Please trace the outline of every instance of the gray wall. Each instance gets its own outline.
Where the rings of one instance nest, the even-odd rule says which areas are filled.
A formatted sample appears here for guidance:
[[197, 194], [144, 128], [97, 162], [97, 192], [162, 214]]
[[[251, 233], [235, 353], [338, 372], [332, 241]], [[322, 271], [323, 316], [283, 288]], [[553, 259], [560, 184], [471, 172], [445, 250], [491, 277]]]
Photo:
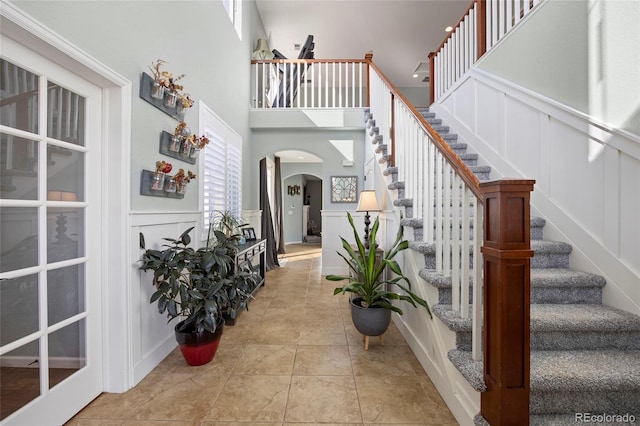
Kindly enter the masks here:
[[528, 22], [504, 40], [500, 47], [489, 53], [480, 64], [481, 68], [586, 113], [588, 107], [587, 86], [587, 1], [547, 1], [531, 18]]
[[[184, 200], [139, 196], [141, 169], [153, 169], [156, 160], [166, 160], [178, 167], [184, 167], [198, 173], [197, 167], [160, 155], [157, 149], [161, 130], [172, 131], [177, 124], [175, 120], [139, 98], [139, 80], [142, 72], [149, 73], [148, 66], [160, 57], [168, 62], [164, 69], [175, 74], [186, 74], [182, 81], [186, 91], [196, 100], [201, 100], [243, 137], [243, 153], [245, 160], [249, 155], [250, 132], [248, 124], [248, 108], [251, 55], [256, 39], [265, 35], [253, 1], [243, 1], [243, 20], [242, 41], [237, 35], [220, 1], [25, 1], [17, 0], [15, 4], [86, 52], [133, 82], [131, 164], [131, 210], [136, 211], [181, 211], [198, 209], [198, 191], [188, 191]], [[198, 130], [198, 109], [196, 104], [184, 117], [191, 130]]]
[[[297, 242], [301, 242], [303, 237], [302, 226], [303, 187], [303, 176], [299, 174], [283, 180], [283, 211], [284, 239], [286, 243]], [[288, 194], [287, 186], [299, 186], [300, 190], [299, 194]]]
[[[328, 183], [331, 176], [345, 175], [358, 177], [358, 192], [363, 188], [363, 171], [361, 167], [354, 166], [345, 168], [342, 164], [343, 156], [329, 143], [329, 139], [354, 139], [354, 165], [363, 164], [365, 133], [363, 129], [355, 130], [313, 130], [295, 129], [290, 131], [284, 130], [254, 130], [252, 138], [252, 147], [249, 165], [244, 165], [255, 170], [256, 176], [259, 162], [261, 158], [278, 151], [295, 149], [311, 153], [322, 159], [324, 163], [291, 163], [297, 165], [295, 169], [282, 167], [282, 178], [296, 174], [311, 174], [319, 177], [326, 183], [323, 187], [322, 210], [354, 210], [358, 203], [331, 203]], [[249, 204], [250, 208], [257, 208], [258, 202], [257, 180], [248, 184], [244, 184], [244, 202]], [[286, 186], [282, 189], [286, 192]]]
[[591, 116], [612, 126], [640, 135], [640, 40], [640, 2], [636, 0], [553, 0], [544, 2], [528, 23], [507, 37], [498, 49], [489, 53], [478, 66], [488, 71]]

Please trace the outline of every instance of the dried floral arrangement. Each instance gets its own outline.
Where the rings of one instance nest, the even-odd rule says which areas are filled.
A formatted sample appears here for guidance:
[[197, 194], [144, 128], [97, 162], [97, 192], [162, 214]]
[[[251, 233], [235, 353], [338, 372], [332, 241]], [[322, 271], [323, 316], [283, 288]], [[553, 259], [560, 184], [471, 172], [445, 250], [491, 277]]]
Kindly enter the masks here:
[[185, 88], [183, 86], [177, 83], [180, 80], [185, 77], [185, 73], [177, 76], [173, 76], [173, 74], [167, 71], [162, 70], [162, 66], [168, 62], [161, 59], [157, 59], [149, 68], [152, 73], [154, 81], [155, 81], [170, 91], [178, 93], [182, 100], [182, 96], [179, 92]]
[[180, 168], [178, 172], [173, 177], [177, 184], [182, 184], [182, 183], [186, 184], [190, 182], [192, 180], [196, 178], [196, 175], [190, 171], [188, 171], [186, 175], [185, 172], [183, 168]]
[[174, 130], [174, 136], [182, 136], [184, 133], [185, 129], [188, 129], [187, 126], [186, 122], [181, 121], [176, 127]]
[[164, 161], [156, 161], [156, 173], [170, 173], [172, 169], [172, 164]]
[[191, 96], [187, 93], [183, 93], [185, 94], [180, 93], [178, 96], [179, 96], [179, 100], [183, 108], [190, 108], [192, 107], [194, 102], [190, 97]]
[[192, 134], [186, 138], [194, 147], [198, 149], [202, 149], [209, 143], [209, 139], [205, 136], [197, 137], [196, 135]]

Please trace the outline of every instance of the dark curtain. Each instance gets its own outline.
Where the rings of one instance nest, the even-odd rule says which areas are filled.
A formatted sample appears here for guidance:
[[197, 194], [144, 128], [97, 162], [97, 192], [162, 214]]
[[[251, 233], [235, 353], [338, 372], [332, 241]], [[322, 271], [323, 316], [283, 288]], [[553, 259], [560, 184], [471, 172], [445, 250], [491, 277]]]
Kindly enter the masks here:
[[280, 157], [275, 156], [275, 167], [274, 176], [275, 180], [274, 199], [274, 214], [275, 220], [274, 224], [276, 241], [277, 253], [280, 254], [285, 254], [285, 247], [283, 223], [282, 194], [282, 185], [280, 159]]
[[277, 255], [277, 250], [272, 219], [267, 189], [267, 169], [266, 160], [264, 157], [260, 162], [260, 192], [259, 196], [260, 208], [262, 210], [261, 227], [261, 237], [266, 240], [265, 260], [266, 264], [265, 266], [267, 271], [279, 266]]

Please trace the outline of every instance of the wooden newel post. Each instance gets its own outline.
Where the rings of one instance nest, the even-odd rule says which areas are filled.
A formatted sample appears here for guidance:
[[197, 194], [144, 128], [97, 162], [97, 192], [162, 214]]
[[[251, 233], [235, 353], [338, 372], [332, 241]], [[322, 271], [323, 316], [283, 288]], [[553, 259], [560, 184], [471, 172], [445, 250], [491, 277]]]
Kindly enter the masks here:
[[530, 245], [530, 196], [535, 180], [502, 179], [496, 181], [481, 183], [480, 188], [484, 196], [485, 210], [484, 244], [481, 250], [484, 256], [484, 379], [488, 390], [481, 395], [481, 414], [492, 426], [509, 425], [529, 425], [530, 367], [530, 259], [533, 255]]
[[430, 95], [429, 105], [435, 102], [435, 62], [436, 52], [431, 52], [428, 54], [429, 64], [429, 97]]
[[373, 56], [373, 52], [365, 54], [366, 68], [367, 66], [366, 73], [366, 82], [367, 86], [365, 104], [366, 107], [370, 107], [370, 93], [371, 89], [370, 82], [370, 67], [372, 60]]

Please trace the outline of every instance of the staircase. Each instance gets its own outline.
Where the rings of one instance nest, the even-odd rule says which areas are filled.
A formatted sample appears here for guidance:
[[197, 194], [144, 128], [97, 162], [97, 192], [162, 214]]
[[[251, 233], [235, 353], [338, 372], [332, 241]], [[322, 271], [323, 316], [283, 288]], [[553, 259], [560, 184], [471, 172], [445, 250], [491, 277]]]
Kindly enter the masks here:
[[[531, 303], [530, 424], [535, 425], [557, 425], [574, 424], [581, 413], [596, 415], [632, 415], [640, 423], [640, 317], [602, 304], [602, 290], [606, 283], [603, 277], [569, 268], [569, 256], [572, 250], [571, 244], [543, 239], [544, 219], [531, 217], [531, 249], [535, 252], [531, 262]], [[401, 225], [414, 229], [414, 240], [409, 247], [424, 255], [425, 265], [419, 275], [438, 290], [438, 301], [433, 307], [434, 314], [455, 334], [456, 348], [448, 352], [448, 358], [474, 389], [479, 392], [485, 391], [482, 361], [473, 361], [471, 354], [471, 319], [464, 319], [451, 308], [451, 279], [435, 273], [432, 244], [422, 243], [422, 220], [412, 218], [412, 200], [404, 197], [404, 183], [397, 180], [397, 167], [387, 167], [383, 173], [393, 179], [387, 189], [398, 192], [394, 206], [405, 210]], [[489, 180], [491, 167], [477, 165], [478, 155], [468, 152], [467, 144], [458, 142], [457, 137], [427, 108], [418, 108], [422, 115], [481, 180]], [[378, 133], [373, 116], [367, 110], [365, 120], [382, 165], [387, 164], [389, 158], [386, 145]], [[604, 418], [597, 424], [630, 424], [628, 418]], [[475, 419], [476, 424], [487, 424], [479, 413]]]

